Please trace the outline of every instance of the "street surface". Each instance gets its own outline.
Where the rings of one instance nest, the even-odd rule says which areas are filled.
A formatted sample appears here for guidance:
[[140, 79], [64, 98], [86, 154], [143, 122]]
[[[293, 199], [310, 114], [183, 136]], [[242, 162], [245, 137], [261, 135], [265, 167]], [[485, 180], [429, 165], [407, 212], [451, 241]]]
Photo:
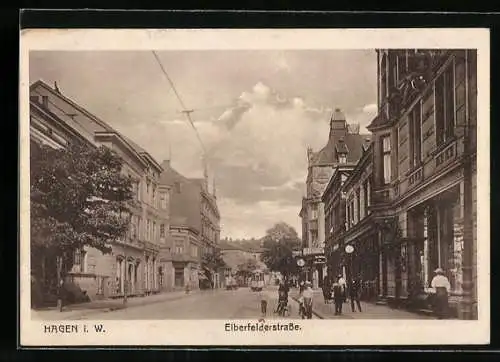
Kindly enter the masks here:
[[[164, 301], [141, 306], [136, 306], [125, 309], [110, 312], [96, 313], [85, 317], [85, 319], [102, 320], [149, 320], [176, 319], [180, 320], [185, 319], [257, 319], [261, 318], [259, 292], [253, 292], [248, 288], [243, 287], [236, 290], [213, 290], [200, 292], [177, 299]], [[290, 316], [281, 317], [273, 313], [277, 305], [277, 289], [271, 287], [265, 290], [268, 296], [268, 302], [267, 315], [264, 319], [300, 319], [298, 312], [298, 305], [290, 296], [289, 303], [291, 307], [291, 312]]]

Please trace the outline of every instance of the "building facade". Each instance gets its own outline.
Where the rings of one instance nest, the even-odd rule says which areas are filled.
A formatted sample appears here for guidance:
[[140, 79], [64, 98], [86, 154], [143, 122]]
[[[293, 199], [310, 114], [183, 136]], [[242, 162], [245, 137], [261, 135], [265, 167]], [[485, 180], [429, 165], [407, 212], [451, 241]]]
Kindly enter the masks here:
[[[363, 283], [362, 295], [364, 299], [376, 299], [378, 295], [379, 258], [378, 257], [378, 237], [377, 230], [374, 225], [371, 209], [371, 192], [373, 157], [373, 147], [370, 145], [365, 151], [359, 162], [347, 178], [342, 186], [342, 192], [345, 197], [345, 231], [342, 236], [343, 247], [340, 250], [343, 256], [342, 260], [346, 271], [345, 274], [349, 280], [355, 277], [360, 278]], [[345, 250], [348, 245], [350, 246], [350, 254]]]
[[122, 172], [133, 179], [133, 188], [137, 203], [130, 213], [130, 228], [125, 237], [112, 243], [112, 253], [104, 255], [93, 247], [75, 251], [73, 267], [67, 276], [67, 281], [77, 285], [81, 289], [92, 299], [130, 295], [143, 295], [159, 291], [159, 273], [157, 262], [160, 246], [162, 242], [159, 231], [162, 225], [168, 223], [168, 209], [161, 209], [159, 200], [158, 183], [162, 168], [148, 153], [60, 92], [40, 80], [30, 86], [31, 121], [30, 128], [33, 140], [47, 142], [40, 135], [40, 131], [64, 147], [65, 142], [71, 142], [71, 138], [65, 138], [60, 128], [54, 128], [55, 122], [72, 131], [67, 136], [77, 135], [92, 147], [105, 146], [116, 152], [124, 161]]
[[369, 135], [359, 134], [359, 128], [349, 125], [340, 109], [336, 109], [331, 118], [329, 136], [327, 144], [318, 153], [308, 148], [308, 172], [306, 182], [306, 195], [302, 200], [302, 207], [299, 215], [302, 220], [302, 239], [305, 259], [312, 266], [307, 269], [307, 278], [312, 281], [314, 287], [321, 287], [323, 275], [326, 271], [326, 264], [315, 264], [314, 260], [325, 256], [324, 252], [326, 235], [325, 224], [325, 212], [322, 196], [335, 168], [339, 165], [355, 164], [361, 156], [362, 145], [370, 139]]
[[355, 166], [351, 165], [336, 166], [336, 168], [323, 194], [322, 199], [325, 206], [325, 224], [327, 232], [326, 236], [325, 251], [327, 266], [327, 273], [330, 279], [334, 278], [338, 275], [346, 276], [346, 271], [344, 267], [343, 256], [343, 251], [344, 246], [343, 237], [346, 230], [346, 198], [342, 188]]
[[203, 256], [214, 251], [218, 244], [220, 237], [220, 216], [217, 206], [215, 191], [211, 194], [208, 189], [208, 177], [201, 179], [188, 178], [182, 175], [171, 166], [170, 161], [166, 160], [162, 164], [163, 171], [161, 177], [161, 185], [169, 189], [170, 209], [169, 213], [171, 217], [169, 228], [170, 236], [168, 247], [164, 248], [161, 253], [162, 264], [165, 270], [170, 270], [173, 279], [173, 287], [177, 289], [189, 286], [192, 290], [201, 287], [219, 287], [225, 271], [210, 271], [211, 280], [208, 280], [202, 265]]
[[[373, 133], [372, 216], [378, 228], [379, 286], [379, 299], [399, 302], [410, 301], [425, 293], [436, 268], [443, 268], [452, 286], [450, 301], [458, 311], [465, 300], [477, 318], [476, 261], [476, 160], [477, 88], [476, 50], [428, 50], [424, 49], [398, 50], [381, 49], [377, 51], [378, 71], [378, 99], [379, 113], [368, 128]], [[468, 299], [471, 292], [472, 302]]]
[[[207, 169], [205, 169], [204, 179], [198, 181], [201, 197], [201, 234], [203, 249], [203, 254], [209, 253], [213, 253], [219, 248], [220, 236], [220, 214], [217, 203], [215, 185], [214, 185], [212, 194], [209, 190]], [[224, 287], [225, 277], [224, 279], [225, 269], [220, 270], [208, 270], [212, 278], [213, 287], [217, 288]]]

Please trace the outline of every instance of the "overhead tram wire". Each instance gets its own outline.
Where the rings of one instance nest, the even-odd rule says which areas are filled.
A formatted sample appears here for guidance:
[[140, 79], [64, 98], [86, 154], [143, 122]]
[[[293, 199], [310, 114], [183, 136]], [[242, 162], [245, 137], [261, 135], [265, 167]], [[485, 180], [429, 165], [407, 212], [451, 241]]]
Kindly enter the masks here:
[[181, 106], [183, 110], [182, 111], [186, 116], [191, 126], [194, 130], [203, 152], [204, 158], [206, 157], [206, 150], [203, 142], [195, 125], [190, 115], [193, 110], [187, 109], [174, 84], [160, 60], [156, 52], [153, 50], [152, 52], [164, 75], [169, 83]]

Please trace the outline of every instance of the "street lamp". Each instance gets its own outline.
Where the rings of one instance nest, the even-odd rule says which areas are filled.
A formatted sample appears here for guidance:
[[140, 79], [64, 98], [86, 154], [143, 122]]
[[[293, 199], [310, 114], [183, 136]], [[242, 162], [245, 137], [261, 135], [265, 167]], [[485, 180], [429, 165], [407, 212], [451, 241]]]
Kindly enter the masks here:
[[354, 252], [354, 248], [352, 245], [348, 244], [345, 248], [345, 252], [349, 255], [349, 278], [347, 279], [352, 279], [352, 253]]

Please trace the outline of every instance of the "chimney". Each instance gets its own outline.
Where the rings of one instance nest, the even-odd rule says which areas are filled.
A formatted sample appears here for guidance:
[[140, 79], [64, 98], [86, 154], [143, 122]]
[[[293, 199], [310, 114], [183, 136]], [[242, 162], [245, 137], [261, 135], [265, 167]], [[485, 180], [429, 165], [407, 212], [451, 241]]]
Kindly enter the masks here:
[[48, 108], [48, 96], [44, 95], [42, 97], [42, 103], [43, 107]]
[[163, 160], [161, 165], [164, 170], [165, 170], [170, 167], [170, 159], [166, 159], [168, 160]]

